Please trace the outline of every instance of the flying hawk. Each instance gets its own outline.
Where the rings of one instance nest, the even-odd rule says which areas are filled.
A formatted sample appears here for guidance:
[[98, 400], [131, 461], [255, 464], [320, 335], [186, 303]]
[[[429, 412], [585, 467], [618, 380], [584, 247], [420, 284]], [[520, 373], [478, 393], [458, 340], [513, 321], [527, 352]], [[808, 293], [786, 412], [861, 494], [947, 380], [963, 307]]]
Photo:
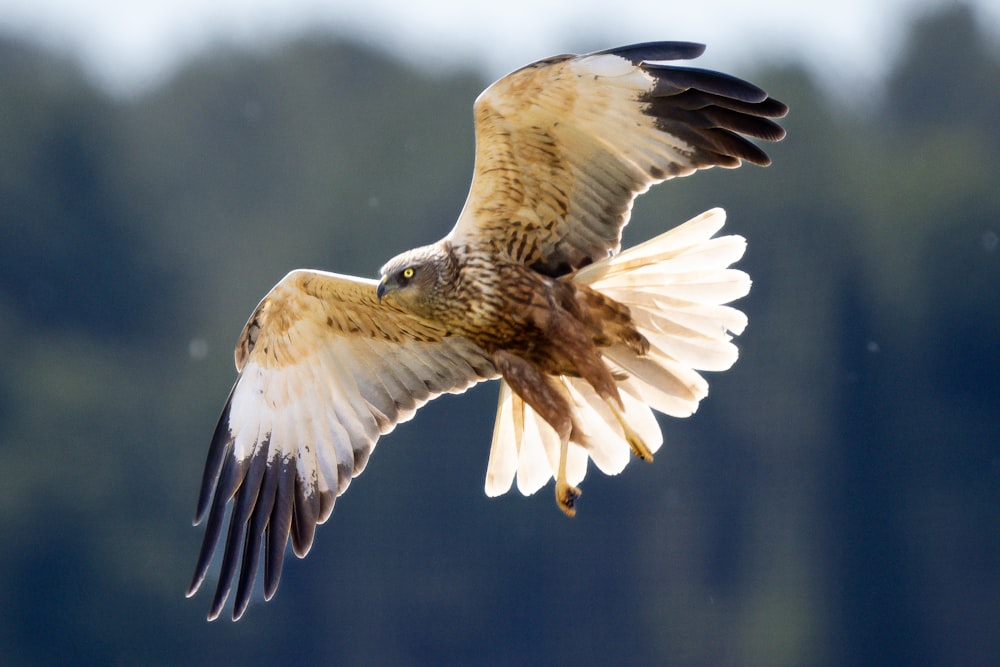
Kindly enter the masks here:
[[336, 500], [365, 467], [379, 437], [413, 416], [420, 406], [442, 393], [460, 393], [480, 381], [502, 378], [486, 482], [487, 495], [505, 494], [516, 478], [521, 493], [532, 494], [554, 477], [557, 506], [571, 516], [590, 458], [604, 474], [620, 473], [632, 455], [649, 461], [663, 440], [652, 410], [678, 417], [690, 416], [708, 389], [698, 370], [727, 370], [738, 357], [730, 338], [744, 329], [746, 316], [725, 304], [749, 292], [749, 276], [728, 266], [743, 256], [746, 241], [736, 236], [713, 237], [725, 220], [717, 208], [637, 247], [619, 253], [621, 235], [635, 197], [656, 183], [712, 166], [767, 165], [770, 159], [744, 136], [776, 142], [785, 132], [772, 120], [788, 109], [756, 86], [726, 74], [667, 63], [698, 57], [705, 47], [689, 42], [636, 44], [581, 56], [559, 55], [521, 68], [488, 87], [475, 102], [476, 156], [471, 190], [454, 228], [439, 242], [403, 253], [383, 265], [379, 281], [310, 270], [292, 270], [264, 297], [245, 325], [234, 353], [238, 374], [209, 449], [194, 523], [209, 518], [189, 597], [203, 584], [231, 507], [219, 581], [208, 618], [217, 618], [235, 582], [234, 621], [245, 612], [264, 551], [264, 598], [276, 592], [288, 539], [299, 558], [309, 552], [317, 525], [328, 520]]

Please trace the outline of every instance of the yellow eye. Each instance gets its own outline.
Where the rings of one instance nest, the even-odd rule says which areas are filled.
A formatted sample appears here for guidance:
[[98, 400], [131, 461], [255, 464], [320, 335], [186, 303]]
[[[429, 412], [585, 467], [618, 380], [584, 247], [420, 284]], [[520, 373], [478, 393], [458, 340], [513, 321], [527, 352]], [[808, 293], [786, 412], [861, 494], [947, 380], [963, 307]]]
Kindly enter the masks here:
[[402, 277], [406, 279], [410, 279], [414, 276], [415, 270], [411, 267], [406, 267], [402, 272]]

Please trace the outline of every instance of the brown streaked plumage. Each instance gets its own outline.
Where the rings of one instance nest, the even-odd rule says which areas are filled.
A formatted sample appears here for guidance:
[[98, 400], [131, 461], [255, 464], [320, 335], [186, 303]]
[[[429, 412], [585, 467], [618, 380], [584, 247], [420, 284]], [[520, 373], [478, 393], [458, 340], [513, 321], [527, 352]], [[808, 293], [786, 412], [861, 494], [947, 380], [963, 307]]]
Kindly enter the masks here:
[[743, 135], [774, 142], [784, 131], [771, 119], [785, 115], [785, 107], [752, 84], [718, 73], [664, 63], [699, 56], [702, 45], [668, 42], [630, 46], [582, 56], [557, 56], [525, 67], [492, 84], [475, 103], [477, 147], [474, 179], [457, 224], [444, 239], [389, 260], [378, 282], [317, 271], [293, 270], [264, 297], [244, 328], [236, 349], [237, 379], [211, 442], [195, 521], [209, 520], [189, 596], [195, 594], [205, 579], [231, 506], [219, 581], [208, 617], [218, 616], [235, 582], [234, 620], [247, 608], [263, 550], [265, 599], [275, 593], [288, 540], [300, 558], [310, 550], [316, 526], [328, 519], [337, 498], [364, 468], [378, 438], [412, 416], [423, 403], [445, 392], [457, 393], [482, 380], [503, 378], [485, 488], [489, 496], [507, 492], [516, 477], [520, 491], [531, 494], [554, 477], [557, 504], [570, 516], [589, 460], [609, 475], [621, 471], [631, 454], [650, 461], [663, 440], [652, 410], [679, 417], [691, 415], [708, 389], [698, 370], [726, 370], [737, 358], [731, 338], [745, 327], [746, 316], [725, 304], [749, 291], [749, 277], [728, 267], [742, 255], [746, 243], [736, 236], [714, 237], [725, 216], [716, 208], [633, 249], [618, 251], [634, 198], [655, 183], [711, 166], [736, 167], [744, 160], [766, 166], [769, 158]]

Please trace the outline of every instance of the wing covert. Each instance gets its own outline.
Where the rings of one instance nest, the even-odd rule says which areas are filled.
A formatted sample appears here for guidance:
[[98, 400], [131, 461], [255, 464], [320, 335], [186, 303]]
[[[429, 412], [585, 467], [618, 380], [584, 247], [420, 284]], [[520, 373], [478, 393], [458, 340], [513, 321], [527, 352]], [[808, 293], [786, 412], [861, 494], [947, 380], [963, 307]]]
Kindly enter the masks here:
[[376, 297], [377, 282], [322, 272], [300, 270], [287, 274], [260, 303], [244, 328], [236, 349], [237, 378], [218, 423], [209, 450], [194, 523], [208, 518], [204, 540], [188, 595], [193, 595], [203, 583], [225, 526], [227, 506], [231, 506], [219, 581], [208, 618], [217, 618], [234, 583], [237, 587], [233, 616], [238, 619], [248, 606], [263, 550], [264, 556], [264, 597], [270, 599], [278, 585], [287, 541], [300, 558], [310, 550], [316, 526], [329, 518], [336, 499], [364, 469], [379, 436], [412, 417], [418, 407], [442, 393], [459, 393], [481, 380], [497, 376], [492, 364], [479, 347], [464, 338], [445, 336], [443, 330]]
[[770, 163], [765, 153], [745, 137], [776, 142], [785, 132], [773, 119], [783, 116], [788, 108], [752, 84], [725, 74], [702, 69], [669, 65], [663, 61], [695, 58], [705, 50], [703, 45], [681, 42], [661, 42], [628, 46], [581, 56], [558, 56], [524, 67], [492, 84], [475, 102], [476, 158], [473, 180], [466, 204], [449, 238], [453, 243], [486, 243], [550, 276], [559, 276], [618, 252], [622, 228], [628, 221], [634, 199], [653, 184], [711, 166], [738, 167], [744, 160], [763, 165]]

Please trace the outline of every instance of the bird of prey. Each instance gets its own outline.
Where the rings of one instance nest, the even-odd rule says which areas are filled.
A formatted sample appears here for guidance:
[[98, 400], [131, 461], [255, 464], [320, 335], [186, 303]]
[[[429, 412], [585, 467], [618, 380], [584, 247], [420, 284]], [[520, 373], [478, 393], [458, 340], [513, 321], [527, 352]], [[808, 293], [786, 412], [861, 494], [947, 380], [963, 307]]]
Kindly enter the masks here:
[[441, 240], [388, 260], [377, 281], [312, 270], [292, 270], [262, 299], [242, 331], [234, 354], [238, 375], [211, 441], [194, 523], [209, 517], [189, 596], [204, 583], [229, 513], [220, 574], [208, 618], [218, 617], [235, 583], [234, 621], [246, 612], [263, 553], [264, 598], [275, 594], [288, 541], [299, 558], [309, 552], [317, 525], [329, 519], [336, 500], [365, 468], [377, 440], [441, 393], [460, 393], [482, 380], [502, 379], [486, 481], [487, 495], [505, 494], [516, 478], [520, 492], [532, 494], [554, 477], [557, 506], [572, 516], [589, 460], [607, 475], [620, 472], [633, 455], [649, 461], [663, 440], [652, 410], [678, 417], [692, 415], [708, 388], [698, 370], [726, 370], [738, 356], [731, 339], [747, 325], [743, 313], [726, 304], [749, 292], [747, 274], [728, 267], [742, 256], [746, 242], [738, 236], [715, 237], [725, 218], [718, 208], [636, 247], [620, 252], [620, 239], [635, 197], [656, 183], [710, 166], [769, 165], [767, 154], [746, 138], [777, 141], [785, 135], [776, 121], [788, 108], [756, 86], [726, 74], [670, 63], [699, 57], [705, 46], [684, 41], [632, 45], [584, 55], [558, 55], [521, 68], [490, 85], [475, 102], [476, 150], [472, 186], [454, 228]]

